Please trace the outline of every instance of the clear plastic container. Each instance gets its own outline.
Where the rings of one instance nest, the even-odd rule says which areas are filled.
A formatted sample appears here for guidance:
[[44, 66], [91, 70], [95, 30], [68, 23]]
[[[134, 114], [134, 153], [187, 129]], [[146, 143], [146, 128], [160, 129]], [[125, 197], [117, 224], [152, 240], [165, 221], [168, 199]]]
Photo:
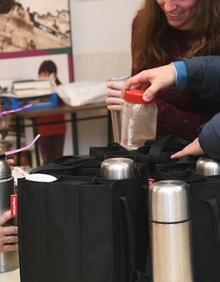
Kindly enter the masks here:
[[145, 90], [127, 90], [124, 95], [125, 102], [122, 109], [122, 114], [121, 137], [121, 142], [120, 144], [124, 147], [129, 150], [133, 150], [138, 148], [143, 145], [146, 140], [153, 139], [156, 137], [157, 113], [157, 106], [153, 100], [149, 102], [145, 102], [143, 99], [143, 94]]

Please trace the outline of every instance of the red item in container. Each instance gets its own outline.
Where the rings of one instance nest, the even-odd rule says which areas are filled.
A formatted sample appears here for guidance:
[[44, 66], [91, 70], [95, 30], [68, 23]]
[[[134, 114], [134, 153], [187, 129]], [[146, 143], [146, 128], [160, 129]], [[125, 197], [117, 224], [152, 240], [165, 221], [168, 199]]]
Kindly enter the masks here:
[[155, 179], [151, 178], [148, 178], [148, 186], [149, 186], [155, 183]]
[[18, 198], [17, 194], [14, 194], [10, 195], [10, 209], [12, 218], [17, 218], [18, 214]]

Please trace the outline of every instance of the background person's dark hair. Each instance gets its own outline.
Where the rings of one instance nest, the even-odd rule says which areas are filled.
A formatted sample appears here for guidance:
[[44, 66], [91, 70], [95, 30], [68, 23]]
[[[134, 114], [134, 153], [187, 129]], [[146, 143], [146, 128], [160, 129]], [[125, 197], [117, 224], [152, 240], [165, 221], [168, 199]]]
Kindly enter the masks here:
[[60, 85], [61, 83], [62, 82], [58, 79], [57, 74], [57, 67], [55, 63], [51, 60], [46, 60], [42, 62], [40, 66], [38, 71], [38, 75], [39, 75], [43, 72], [46, 72], [50, 74], [55, 74], [55, 81], [56, 85]]
[[15, 0], [0, 0], [0, 14], [4, 14], [9, 12], [15, 5], [16, 4]]

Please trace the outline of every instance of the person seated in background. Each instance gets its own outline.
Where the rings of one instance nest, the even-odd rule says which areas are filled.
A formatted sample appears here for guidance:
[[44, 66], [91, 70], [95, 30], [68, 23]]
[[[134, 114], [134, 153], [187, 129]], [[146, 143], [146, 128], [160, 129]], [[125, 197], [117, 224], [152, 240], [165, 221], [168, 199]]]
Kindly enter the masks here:
[[[123, 92], [127, 89], [139, 87], [139, 85], [145, 84], [149, 85], [144, 94], [143, 99], [147, 101], [154, 99], [159, 91], [165, 88], [173, 86], [178, 89], [183, 90], [191, 90], [193, 94], [207, 101], [212, 101], [220, 103], [220, 56], [206, 56], [202, 57], [194, 57], [191, 59], [184, 59], [183, 61], [173, 62], [170, 64], [156, 68], [145, 70], [127, 80], [123, 86]], [[188, 155], [200, 156], [206, 153], [213, 158], [220, 160], [220, 113], [218, 113], [208, 122], [202, 127], [198, 137], [181, 151], [173, 155], [172, 158], [179, 158]]]
[[[186, 58], [202, 55], [220, 55], [220, 18], [217, 13], [220, 12], [220, 0], [178, 0], [174, 1], [166, 0], [145, 0], [143, 8], [138, 13], [133, 22], [131, 51], [132, 53], [132, 76], [146, 69], [153, 68]], [[173, 134], [181, 138], [191, 141], [195, 139], [197, 135], [197, 130], [201, 125], [205, 123], [220, 110], [220, 104], [210, 101], [205, 101], [198, 95], [193, 95], [193, 90], [189, 89], [166, 88], [157, 92], [157, 104], [158, 108], [157, 127], [157, 138], [162, 137], [168, 134]], [[108, 86], [106, 103], [109, 110], [120, 110], [124, 100], [121, 96], [122, 82], [111, 81], [106, 85]], [[215, 9], [210, 9], [210, 7], [215, 7]], [[147, 87], [143, 83], [142, 87]]]
[[[37, 118], [37, 123], [41, 124], [41, 123], [46, 125], [40, 125], [37, 127], [38, 131], [41, 135], [41, 138], [39, 139], [41, 155], [43, 160], [43, 163], [46, 164], [51, 162], [57, 158], [63, 155], [66, 128], [64, 115], [50, 115], [52, 116], [40, 117]], [[61, 84], [61, 83], [57, 75], [57, 67], [54, 62], [50, 60], [47, 60], [42, 62], [40, 66], [38, 71], [38, 75], [39, 79], [50, 79], [54, 87]]]

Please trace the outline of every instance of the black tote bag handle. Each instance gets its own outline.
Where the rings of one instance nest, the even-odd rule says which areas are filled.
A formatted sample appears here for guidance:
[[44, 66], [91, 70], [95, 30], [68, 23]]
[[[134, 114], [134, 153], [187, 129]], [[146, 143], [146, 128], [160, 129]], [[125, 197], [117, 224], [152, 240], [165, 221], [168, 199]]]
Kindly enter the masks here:
[[129, 282], [152, 282], [151, 275], [150, 277], [149, 270], [149, 262], [147, 259], [145, 269], [145, 273], [142, 272], [135, 268], [135, 243], [134, 228], [133, 226], [131, 217], [126, 197], [121, 197], [120, 200], [120, 208], [122, 216], [122, 223], [125, 227], [125, 231], [127, 239], [128, 249], [128, 253], [129, 273]]
[[54, 160], [53, 164], [61, 165], [63, 166], [67, 166], [76, 167], [81, 166], [88, 163], [95, 160], [94, 159], [94, 158], [86, 156], [74, 156], [71, 155], [67, 156], [63, 156], [58, 158]]
[[126, 197], [121, 197], [120, 200], [120, 207], [122, 218], [122, 223], [125, 227], [125, 234], [127, 238], [127, 242], [128, 246], [127, 245], [128, 253], [129, 273], [129, 282], [133, 282], [135, 280], [133, 280], [135, 272], [135, 244], [134, 231], [130, 213], [129, 210], [127, 201]]
[[173, 179], [186, 181], [187, 182], [195, 180], [197, 181], [205, 178], [202, 176], [196, 175], [195, 172], [195, 162], [193, 163], [186, 159], [184, 160], [178, 160], [177, 162], [170, 164], [156, 164], [155, 167], [154, 172], [155, 178], [157, 181], [162, 180], [169, 180]]
[[[161, 154], [163, 149], [169, 149], [168, 146], [169, 144], [173, 144], [177, 150], [179, 150], [189, 144], [189, 142], [176, 136], [172, 135], [168, 135], [163, 138], [155, 141], [150, 148], [149, 151], [148, 155], [149, 161], [153, 163], [157, 163], [161, 161], [162, 156]], [[169, 154], [167, 154], [167, 158], [169, 158]], [[167, 159], [168, 162], [171, 159]]]
[[41, 173], [62, 174], [72, 169], [76, 169], [84, 166], [94, 162], [95, 160], [92, 158], [85, 158], [75, 157], [71, 157], [72, 161], [66, 161], [68, 160], [61, 162], [63, 161], [59, 161], [52, 163], [40, 166], [40, 167], [35, 168], [30, 172], [33, 173]]
[[124, 147], [117, 143], [113, 142], [114, 143], [109, 143], [107, 147], [90, 147], [90, 150], [89, 155], [96, 158], [96, 159], [103, 160], [107, 158], [109, 158], [118, 156], [123, 156], [127, 155], [128, 151], [128, 150], [124, 148]]
[[218, 246], [220, 246], [220, 224], [219, 211], [218, 204], [216, 198], [211, 198], [213, 199], [206, 200], [206, 202], [208, 205], [212, 214], [213, 219], [214, 237], [215, 241]]

